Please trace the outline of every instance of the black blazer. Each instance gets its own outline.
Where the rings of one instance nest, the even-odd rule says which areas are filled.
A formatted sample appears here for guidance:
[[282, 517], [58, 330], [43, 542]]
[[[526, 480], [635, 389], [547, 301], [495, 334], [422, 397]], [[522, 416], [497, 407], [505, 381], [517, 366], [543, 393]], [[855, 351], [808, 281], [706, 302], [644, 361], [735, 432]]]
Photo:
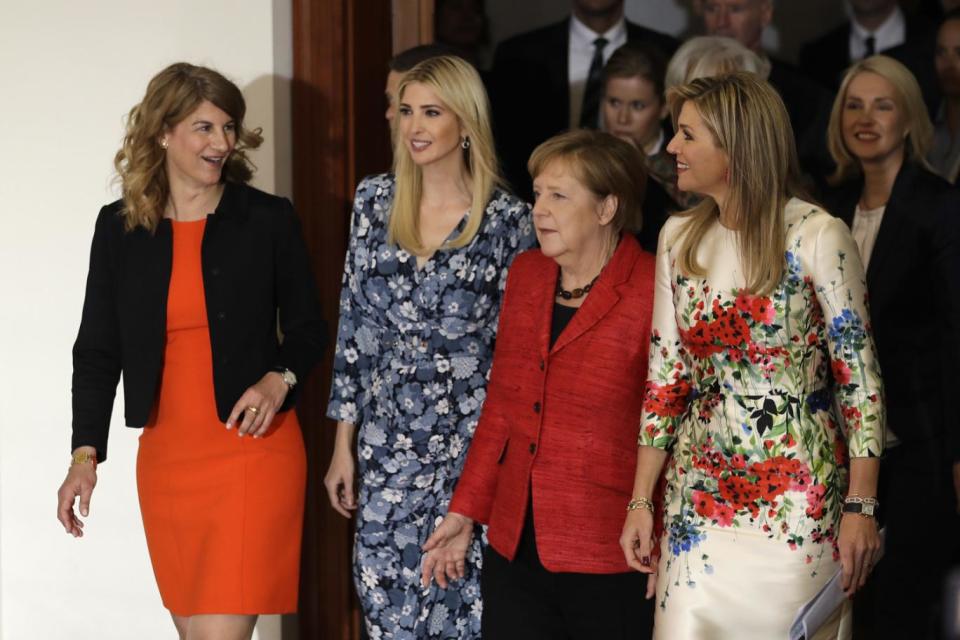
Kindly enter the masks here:
[[[956, 395], [960, 389], [960, 234], [960, 192], [939, 177], [913, 163], [905, 163], [897, 177], [880, 226], [866, 274], [872, 325], [886, 392], [887, 418], [891, 429], [904, 444], [911, 443], [926, 447], [930, 456], [960, 461]], [[863, 188], [862, 180], [853, 180], [826, 192], [823, 199], [827, 209], [851, 226], [855, 209]]]
[[[212, 354], [215, 397], [219, 419], [225, 422], [233, 406], [246, 389], [275, 367], [290, 368], [302, 382], [319, 358], [327, 338], [320, 312], [318, 297], [298, 219], [289, 201], [244, 185], [227, 182], [216, 213], [208, 217], [202, 242], [201, 259]], [[81, 324], [73, 350], [73, 448], [84, 445], [95, 446], [100, 461], [106, 460], [108, 430], [117, 383], [123, 373], [126, 426], [143, 427], [148, 421], [156, 398], [163, 362], [166, 333], [166, 304], [172, 265], [172, 230], [170, 220], [162, 220], [153, 234], [140, 227], [125, 233], [120, 200], [102, 208], [95, 226]], [[292, 407], [296, 393], [289, 394], [281, 410]], [[277, 337], [277, 310], [283, 343]]]
[[[902, 45], [879, 52], [898, 60], [910, 69], [919, 83], [929, 110], [933, 113], [939, 101], [939, 92], [934, 64], [936, 29], [930, 22], [922, 18], [906, 15], [906, 41]], [[852, 63], [849, 53], [849, 39], [852, 26], [849, 20], [824, 35], [802, 46], [799, 55], [799, 65], [803, 72], [817, 80], [832, 92], [836, 92], [845, 71]]]
[[826, 135], [833, 95], [817, 82], [800, 71], [797, 67], [769, 56], [771, 67], [768, 81], [778, 92], [783, 100], [788, 112], [802, 169], [811, 175], [816, 176], [829, 172], [834, 166], [826, 146]]
[[[518, 35], [504, 41], [497, 46], [492, 67], [491, 99], [493, 107], [495, 135], [505, 176], [519, 196], [531, 199], [531, 180], [526, 169], [527, 160], [536, 146], [553, 136], [569, 128], [569, 39], [570, 17], [561, 22]], [[628, 42], [646, 42], [661, 49], [667, 58], [675, 52], [679, 42], [671, 36], [626, 21]]]

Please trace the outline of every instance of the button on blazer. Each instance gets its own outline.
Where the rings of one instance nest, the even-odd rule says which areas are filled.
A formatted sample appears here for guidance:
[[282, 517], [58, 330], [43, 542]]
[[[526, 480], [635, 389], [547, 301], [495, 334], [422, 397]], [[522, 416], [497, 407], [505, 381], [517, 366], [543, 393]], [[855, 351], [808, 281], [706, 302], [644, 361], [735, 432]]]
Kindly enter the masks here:
[[634, 237], [624, 233], [616, 251], [583, 303], [551, 348], [549, 344], [558, 265], [535, 249], [520, 255], [511, 266], [503, 302], [490, 381], [482, 414], [449, 510], [488, 524], [489, 542], [501, 555], [513, 560], [520, 539], [531, 490], [536, 542], [541, 562], [549, 571], [605, 574], [629, 571], [618, 542], [632, 490], [646, 376], [654, 286], [655, 256], [642, 250]]
[[[309, 259], [296, 214], [288, 200], [265, 193], [247, 185], [227, 182], [218, 208], [207, 220], [200, 252], [213, 362], [215, 398], [219, 420], [224, 421], [243, 392], [273, 368], [289, 368], [302, 381], [319, 358], [327, 339]], [[94, 233], [81, 323], [73, 351], [73, 448], [84, 445], [95, 446], [100, 461], [106, 459], [109, 424], [117, 385], [122, 371], [127, 427], [145, 427], [155, 402], [162, 369], [166, 334], [166, 304], [172, 266], [172, 227], [169, 220], [161, 220], [153, 234], [142, 227], [126, 232], [121, 214], [122, 200], [101, 208]], [[296, 386], [280, 410], [290, 409], [295, 401]], [[278, 312], [282, 341], [278, 338]]]

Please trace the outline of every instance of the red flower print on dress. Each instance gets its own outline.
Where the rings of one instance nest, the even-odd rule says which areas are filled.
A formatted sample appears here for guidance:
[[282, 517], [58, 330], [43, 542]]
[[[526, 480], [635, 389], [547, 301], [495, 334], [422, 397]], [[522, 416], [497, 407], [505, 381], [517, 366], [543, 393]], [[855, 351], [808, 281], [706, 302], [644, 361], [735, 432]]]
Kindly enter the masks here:
[[715, 512], [716, 502], [712, 494], [704, 491], [694, 490], [692, 495], [694, 508], [697, 514], [707, 518], [712, 518]]
[[732, 526], [735, 512], [730, 506], [722, 503], [716, 503], [713, 515], [714, 519], [719, 526], [727, 527]]
[[747, 508], [758, 511], [758, 507], [754, 503], [759, 499], [761, 495], [759, 487], [744, 476], [735, 475], [731, 475], [719, 481], [719, 489], [721, 497], [728, 503], [737, 508], [737, 510]]
[[662, 417], [674, 417], [682, 415], [686, 409], [687, 399], [691, 389], [690, 385], [686, 380], [680, 379], [676, 383], [663, 385], [658, 384], [652, 381], [647, 381], [644, 407], [646, 411]]
[[724, 345], [728, 347], [736, 347], [750, 342], [750, 332], [749, 327], [744, 319], [735, 311], [729, 309], [722, 312], [711, 325], [716, 338]]
[[706, 359], [713, 355], [722, 351], [721, 347], [715, 344], [713, 328], [711, 324], [701, 319], [697, 321], [691, 329], [685, 331], [681, 330], [681, 338], [683, 342], [688, 348], [690, 353], [694, 356], [701, 359]]
[[754, 321], [759, 323], [768, 324], [773, 323], [776, 317], [776, 311], [770, 299], [766, 297], [756, 297], [752, 300], [751, 307], [751, 315]]
[[806, 509], [806, 514], [817, 521], [823, 517], [825, 501], [826, 487], [821, 484], [814, 484], [807, 489], [806, 496], [808, 505]]
[[831, 364], [834, 378], [836, 382], [842, 385], [849, 384], [851, 376], [851, 371], [846, 362], [840, 359], [834, 359]]

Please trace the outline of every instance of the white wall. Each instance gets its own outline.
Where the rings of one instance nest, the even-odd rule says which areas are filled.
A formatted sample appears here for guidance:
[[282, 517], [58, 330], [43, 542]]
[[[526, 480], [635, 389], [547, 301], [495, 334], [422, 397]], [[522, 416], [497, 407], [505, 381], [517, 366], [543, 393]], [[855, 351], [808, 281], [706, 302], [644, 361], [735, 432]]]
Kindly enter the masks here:
[[[289, 100], [290, 48], [289, 3], [283, 0], [167, 0], [160, 2], [145, 0], [3, 0], [0, 4], [0, 292], [0, 637], [4, 640], [168, 639], [176, 635], [159, 599], [148, 558], [137, 504], [134, 470], [138, 431], [122, 426], [122, 399], [115, 408], [109, 461], [101, 467], [84, 538], [77, 541], [65, 534], [55, 518], [55, 494], [67, 468], [70, 436], [70, 352], [79, 319], [91, 236], [99, 206], [116, 198], [111, 162], [122, 135], [122, 117], [141, 98], [150, 77], [170, 62], [183, 60], [215, 67], [240, 85], [248, 101], [248, 123], [263, 127], [266, 143], [253, 157], [260, 170], [254, 183], [265, 190], [289, 193]], [[279, 638], [279, 621], [271, 618], [257, 631], [260, 640]]]

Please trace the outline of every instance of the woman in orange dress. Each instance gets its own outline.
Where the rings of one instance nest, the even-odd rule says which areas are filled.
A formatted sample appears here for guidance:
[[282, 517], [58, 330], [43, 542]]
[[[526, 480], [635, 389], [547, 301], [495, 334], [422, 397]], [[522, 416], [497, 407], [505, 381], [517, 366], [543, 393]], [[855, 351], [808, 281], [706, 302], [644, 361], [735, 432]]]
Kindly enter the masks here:
[[148, 547], [163, 603], [171, 611], [180, 639], [221, 638], [250, 639], [258, 615], [296, 611], [305, 480], [305, 455], [299, 424], [292, 408], [296, 386], [318, 359], [325, 340], [315, 288], [297, 218], [289, 202], [246, 185], [253, 172], [243, 150], [260, 145], [260, 132], [243, 129], [244, 102], [240, 89], [213, 70], [181, 63], [168, 67], [152, 80], [143, 101], [130, 112], [125, 141], [116, 158], [124, 198], [101, 209], [95, 229], [81, 326], [73, 352], [73, 461], [58, 496], [59, 518], [68, 533], [81, 537], [84, 525], [73, 509], [78, 496], [81, 515], [87, 516], [98, 463], [106, 460], [107, 436], [116, 384], [123, 373], [126, 425], [142, 428], [137, 464], [137, 484]]

